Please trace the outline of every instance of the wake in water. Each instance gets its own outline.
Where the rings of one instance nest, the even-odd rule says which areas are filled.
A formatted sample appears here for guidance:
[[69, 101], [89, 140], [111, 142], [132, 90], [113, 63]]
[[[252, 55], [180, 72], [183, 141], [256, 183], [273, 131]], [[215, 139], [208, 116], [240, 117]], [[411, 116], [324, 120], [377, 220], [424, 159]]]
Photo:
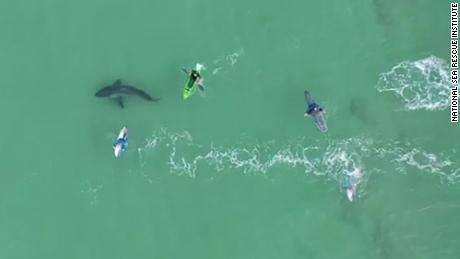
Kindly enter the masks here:
[[226, 67], [236, 65], [239, 59], [244, 53], [243, 48], [239, 50], [234, 52], [223, 56], [214, 60], [213, 62], [212, 73], [214, 75], [226, 69]]
[[450, 86], [449, 83], [449, 65], [443, 60], [434, 56], [431, 56], [427, 58], [415, 61], [404, 61], [394, 67], [388, 72], [381, 74], [377, 86], [378, 92], [393, 92], [397, 97], [403, 101], [404, 110], [443, 110], [449, 107]]
[[[322, 143], [318, 140], [312, 139], [302, 139], [296, 140], [289, 144], [279, 145], [275, 142], [250, 144], [245, 143], [229, 146], [199, 145], [194, 142], [192, 137], [188, 132], [178, 133], [172, 133], [162, 129], [148, 139], [143, 147], [138, 148], [139, 160], [143, 170], [154, 167], [150, 163], [157, 165], [160, 163], [151, 152], [158, 154], [168, 154], [167, 166], [172, 173], [195, 177], [201, 172], [211, 170], [215, 172], [232, 171], [247, 173], [265, 174], [277, 168], [289, 168], [303, 171], [306, 175], [320, 176], [326, 179], [342, 183], [347, 176], [353, 176], [357, 183], [364, 185], [372, 173], [385, 172], [390, 164], [393, 172], [419, 171], [439, 175], [450, 183], [456, 183], [460, 177], [460, 171], [457, 164], [449, 159], [448, 155], [430, 153], [409, 145], [403, 145], [398, 142], [388, 142], [382, 145], [363, 138], [354, 138], [338, 140], [332, 140], [327, 143]], [[384, 164], [385, 168], [379, 168], [375, 166]], [[364, 189], [360, 185], [359, 192]]]

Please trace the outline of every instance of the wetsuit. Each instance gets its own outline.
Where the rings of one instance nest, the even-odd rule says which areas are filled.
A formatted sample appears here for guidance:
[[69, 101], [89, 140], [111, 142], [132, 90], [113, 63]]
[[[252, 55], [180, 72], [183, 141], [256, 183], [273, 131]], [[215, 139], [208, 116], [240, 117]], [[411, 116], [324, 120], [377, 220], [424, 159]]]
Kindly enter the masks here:
[[201, 75], [195, 70], [191, 70], [190, 78], [191, 76], [191, 78], [194, 82], [200, 78], [201, 78]]
[[192, 89], [195, 84], [201, 77], [201, 76], [197, 71], [192, 69], [189, 76], [190, 80], [187, 86], [187, 90], [190, 91], [192, 91]]
[[309, 114], [313, 113], [315, 110], [320, 111], [322, 111], [322, 109], [318, 104], [314, 103], [309, 105], [307, 110], [306, 113]]
[[120, 144], [121, 144], [123, 153], [125, 150], [126, 152], [127, 146], [128, 148], [128, 143], [127, 134], [124, 134], [123, 137], [118, 139], [114, 142], [113, 147], [115, 147]]
[[311, 114], [316, 110], [321, 111], [323, 110], [313, 99], [309, 93], [308, 91], [304, 91], [305, 100], [308, 106], [306, 113], [310, 115]]

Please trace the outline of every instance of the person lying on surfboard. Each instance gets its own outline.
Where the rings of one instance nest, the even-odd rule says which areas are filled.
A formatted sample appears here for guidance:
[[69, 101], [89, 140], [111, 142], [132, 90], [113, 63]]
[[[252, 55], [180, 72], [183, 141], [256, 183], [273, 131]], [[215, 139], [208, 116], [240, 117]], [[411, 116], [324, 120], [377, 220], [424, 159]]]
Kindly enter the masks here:
[[308, 107], [304, 114], [304, 116], [306, 116], [316, 114], [320, 112], [323, 112], [323, 108], [318, 105], [312, 98], [308, 91], [305, 91], [304, 93], [306, 101], [308, 105]]
[[327, 125], [324, 114], [325, 113], [322, 107], [314, 101], [312, 97], [309, 92], [305, 90], [304, 93], [305, 99], [306, 105], [307, 103], [307, 108], [304, 114], [304, 116], [311, 116], [315, 124], [319, 129], [322, 133], [327, 132]]
[[195, 84], [196, 84], [199, 90], [203, 91], [205, 90], [203, 82], [204, 80], [200, 73], [199, 72], [203, 67], [202, 65], [198, 64], [196, 66], [196, 69], [192, 69], [188, 70], [183, 68], [183, 70], [189, 77], [189, 78], [192, 82], [192, 88], [194, 83]]
[[116, 140], [113, 144], [114, 151], [115, 157], [117, 157], [121, 156], [122, 153], [125, 152], [128, 146], [128, 129], [127, 127], [123, 127], [118, 136]]

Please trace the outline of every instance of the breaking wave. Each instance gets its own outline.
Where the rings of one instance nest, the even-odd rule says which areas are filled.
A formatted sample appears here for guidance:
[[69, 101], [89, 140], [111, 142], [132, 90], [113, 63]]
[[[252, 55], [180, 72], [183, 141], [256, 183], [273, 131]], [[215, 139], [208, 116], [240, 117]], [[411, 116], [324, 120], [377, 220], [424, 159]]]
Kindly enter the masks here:
[[[186, 131], [179, 133], [170, 132], [166, 129], [161, 129], [145, 140], [145, 144], [137, 150], [142, 169], [151, 170], [162, 163], [171, 173], [196, 177], [210, 169], [215, 173], [224, 172], [231, 172], [247, 174], [266, 174], [277, 169], [290, 169], [303, 172], [307, 175], [323, 177], [327, 180], [335, 181], [340, 183], [346, 175], [363, 176], [359, 180], [360, 184], [365, 186], [368, 178], [374, 173], [387, 172], [411, 172], [416, 171], [435, 174], [448, 183], [456, 183], [460, 178], [460, 170], [458, 164], [450, 159], [456, 155], [442, 153], [436, 154], [410, 144], [403, 144], [396, 141], [383, 143], [377, 143], [367, 138], [354, 138], [331, 140], [325, 144], [318, 140], [302, 138], [286, 144], [280, 144], [273, 141], [265, 143], [251, 143], [251, 141], [245, 141], [240, 144], [228, 145], [201, 145], [194, 142], [191, 134]], [[167, 154], [166, 162], [158, 154]]]
[[381, 73], [377, 86], [378, 92], [393, 92], [399, 99], [403, 101], [403, 109], [408, 110], [443, 110], [449, 107], [450, 86], [449, 75], [449, 65], [443, 60], [435, 56], [431, 56], [426, 58], [415, 61], [404, 61], [393, 67], [389, 72]]

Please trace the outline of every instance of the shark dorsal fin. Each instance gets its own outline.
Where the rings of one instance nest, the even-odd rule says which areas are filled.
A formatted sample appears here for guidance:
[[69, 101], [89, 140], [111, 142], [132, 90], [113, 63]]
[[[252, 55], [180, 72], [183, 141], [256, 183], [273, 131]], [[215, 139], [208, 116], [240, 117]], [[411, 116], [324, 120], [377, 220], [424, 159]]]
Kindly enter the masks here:
[[119, 79], [117, 80], [113, 83], [113, 86], [121, 86], [121, 80]]

